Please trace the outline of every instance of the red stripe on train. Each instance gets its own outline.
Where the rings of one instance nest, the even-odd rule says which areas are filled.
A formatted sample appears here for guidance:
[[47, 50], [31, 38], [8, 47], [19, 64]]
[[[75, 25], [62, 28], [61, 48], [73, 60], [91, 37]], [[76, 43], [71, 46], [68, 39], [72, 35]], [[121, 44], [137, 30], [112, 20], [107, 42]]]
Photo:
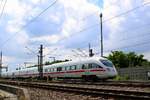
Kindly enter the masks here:
[[106, 71], [103, 69], [92, 69], [94, 70], [89, 70], [93, 72], [98, 71]]
[[[58, 72], [54, 72], [44, 73], [44, 75], [46, 75], [49, 74], [47, 75], [52, 74], [58, 74], [71, 73], [75, 73], [86, 72], [86, 70], [76, 70], [74, 71], [70, 71]], [[92, 69], [88, 71], [94, 72], [98, 72], [98, 71], [102, 72], [106, 71], [103, 69]], [[34, 73], [36, 74], [28, 74], [16, 75], [19, 76], [33, 76], [31, 75], [36, 76], [40, 74], [38, 73]]]

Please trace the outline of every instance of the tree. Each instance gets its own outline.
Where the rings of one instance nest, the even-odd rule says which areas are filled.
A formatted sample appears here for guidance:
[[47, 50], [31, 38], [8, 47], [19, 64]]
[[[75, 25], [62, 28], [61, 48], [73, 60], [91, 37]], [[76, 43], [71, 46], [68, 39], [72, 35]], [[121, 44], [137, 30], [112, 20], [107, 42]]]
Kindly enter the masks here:
[[130, 53], [126, 54], [128, 58], [127, 61], [128, 59], [128, 66], [135, 66], [137, 62], [137, 55], [133, 52], [128, 52]]
[[108, 57], [109, 61], [110, 59], [116, 67], [127, 67], [128, 66], [127, 57], [122, 51], [113, 51], [112, 54], [111, 53]]
[[144, 64], [148, 65], [149, 64], [150, 64], [148, 61], [149, 60], [144, 59], [144, 55], [138, 55], [134, 52], [125, 53], [121, 51], [112, 51], [110, 55], [109, 53], [108, 59], [111, 60], [116, 67], [124, 68], [125, 67], [129, 67], [142, 66]]

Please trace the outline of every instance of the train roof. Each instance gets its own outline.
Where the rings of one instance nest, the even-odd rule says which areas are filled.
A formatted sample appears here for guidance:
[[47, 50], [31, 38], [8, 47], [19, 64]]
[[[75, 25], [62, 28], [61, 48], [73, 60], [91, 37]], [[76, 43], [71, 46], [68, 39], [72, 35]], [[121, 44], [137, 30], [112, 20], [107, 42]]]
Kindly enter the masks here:
[[[107, 58], [99, 57], [89, 57], [85, 58], [81, 58], [74, 60], [65, 62], [57, 63], [49, 65], [46, 65], [42, 68], [53, 67], [64, 66], [69, 65], [67, 66], [72, 65], [79, 63], [82, 64], [82, 63], [91, 62], [95, 62], [99, 60], [100, 59], [105, 59]], [[33, 67], [29, 68], [25, 68], [20, 70], [11, 71], [5, 72], [2, 73], [8, 73], [11, 72], [9, 73], [22, 71], [31, 70], [37, 70], [38, 67]]]
[[94, 62], [99, 60], [100, 59], [105, 59], [107, 58], [99, 57], [89, 57], [85, 58], [80, 58], [75, 60], [64, 62], [52, 64], [51, 65], [47, 65], [43, 68], [52, 67], [63, 66], [67, 65], [71, 65], [79, 63], [82, 63], [80, 64], [87, 62]]

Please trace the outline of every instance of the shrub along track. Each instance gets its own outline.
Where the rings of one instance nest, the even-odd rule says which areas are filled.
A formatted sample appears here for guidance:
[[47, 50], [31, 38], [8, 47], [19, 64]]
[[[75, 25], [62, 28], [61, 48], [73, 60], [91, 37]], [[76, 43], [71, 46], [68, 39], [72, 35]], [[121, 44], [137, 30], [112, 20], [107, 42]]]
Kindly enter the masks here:
[[99, 96], [106, 97], [110, 97], [122, 99], [127, 100], [150, 100], [150, 89], [149, 84], [139, 83], [133, 84], [133, 82], [131, 86], [131, 83], [119, 83], [115, 82], [105, 83], [106, 82], [100, 83], [93, 83], [92, 85], [92, 82], [83, 84], [85, 83], [80, 84], [74, 83], [75, 84], [71, 83], [67, 84], [65, 83], [61, 83], [61, 84], [57, 82], [58, 83], [48, 83], [30, 82], [12, 81], [2, 81], [1, 79], [0, 83], [7, 84], [15, 85], [20, 86], [34, 88], [44, 89], [60, 91], [69, 92], [79, 94], [89, 95], [99, 97]]

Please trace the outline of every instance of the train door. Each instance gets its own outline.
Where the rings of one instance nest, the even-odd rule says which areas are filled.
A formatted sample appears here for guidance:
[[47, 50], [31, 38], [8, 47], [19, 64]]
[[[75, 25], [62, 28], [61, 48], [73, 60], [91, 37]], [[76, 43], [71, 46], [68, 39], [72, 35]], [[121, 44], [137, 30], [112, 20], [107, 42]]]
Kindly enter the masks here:
[[84, 68], [84, 74], [82, 75], [90, 75], [89, 64], [83, 64], [82, 67], [83, 70]]

